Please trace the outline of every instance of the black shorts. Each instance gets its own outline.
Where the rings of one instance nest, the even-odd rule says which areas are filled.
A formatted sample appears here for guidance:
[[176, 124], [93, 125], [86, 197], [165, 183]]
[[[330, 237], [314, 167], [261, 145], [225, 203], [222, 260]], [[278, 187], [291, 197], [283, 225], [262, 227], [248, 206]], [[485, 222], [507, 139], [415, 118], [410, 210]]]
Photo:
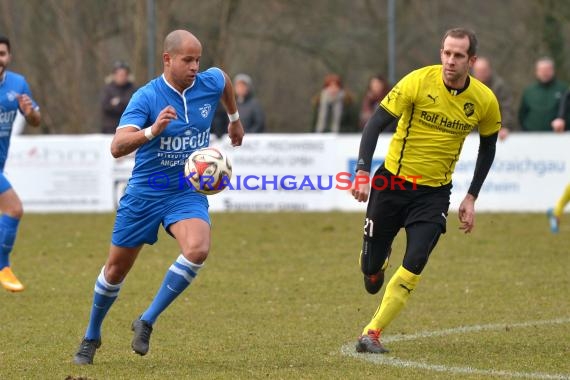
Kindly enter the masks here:
[[365, 227], [365, 234], [370, 238], [393, 238], [400, 228], [405, 227], [417, 222], [428, 222], [440, 224], [444, 234], [446, 230], [446, 223], [450, 201], [452, 183], [438, 187], [432, 187], [418, 184], [400, 179], [392, 180], [395, 176], [382, 165], [374, 175], [375, 179], [371, 187], [370, 198], [367, 209]]

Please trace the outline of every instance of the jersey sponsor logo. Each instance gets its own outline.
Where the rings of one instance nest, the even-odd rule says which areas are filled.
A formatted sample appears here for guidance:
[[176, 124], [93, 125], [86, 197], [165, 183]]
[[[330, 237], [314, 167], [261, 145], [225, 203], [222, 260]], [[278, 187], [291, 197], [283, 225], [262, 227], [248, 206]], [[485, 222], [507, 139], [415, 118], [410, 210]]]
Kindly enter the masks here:
[[435, 96], [435, 97], [430, 94], [428, 94], [427, 97], [432, 100], [434, 104], [435, 104], [438, 97], [439, 96]]
[[209, 145], [209, 131], [201, 131], [191, 128], [184, 132], [184, 136], [161, 136], [159, 150], [156, 157], [160, 159], [160, 165], [168, 167], [183, 165], [191, 150], [198, 149]]
[[[469, 124], [457, 119], [453, 120], [444, 115], [425, 111], [421, 111], [420, 115], [420, 119], [422, 123], [430, 127], [439, 129], [443, 127], [447, 129], [452, 130], [468, 133], [474, 128], [474, 125]], [[472, 113], [474, 112], [472, 109]]]
[[14, 120], [17, 112], [18, 111], [14, 110], [3, 112], [0, 109], [0, 124], [9, 124], [10, 126], [10, 128]]
[[464, 104], [464, 111], [466, 116], [468, 117], [474, 114], [474, 104], [469, 102], [468, 102]]
[[203, 118], [207, 118], [210, 113], [212, 107], [210, 106], [212, 105], [207, 103], [200, 107], [199, 108], [200, 113]]
[[207, 146], [209, 142], [209, 131], [200, 131], [191, 127], [185, 131], [183, 136], [161, 136], [159, 150], [165, 152], [174, 152], [185, 151], [189, 149], [195, 149]]

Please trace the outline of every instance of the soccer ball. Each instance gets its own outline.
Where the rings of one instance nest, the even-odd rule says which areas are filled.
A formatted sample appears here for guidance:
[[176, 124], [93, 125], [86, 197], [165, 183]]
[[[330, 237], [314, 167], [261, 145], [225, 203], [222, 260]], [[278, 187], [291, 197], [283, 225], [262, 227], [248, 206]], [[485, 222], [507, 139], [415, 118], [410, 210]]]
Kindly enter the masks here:
[[227, 155], [219, 149], [208, 147], [194, 151], [185, 162], [184, 173], [188, 184], [202, 194], [211, 195], [218, 193], [225, 189], [228, 185], [232, 175], [232, 165]]

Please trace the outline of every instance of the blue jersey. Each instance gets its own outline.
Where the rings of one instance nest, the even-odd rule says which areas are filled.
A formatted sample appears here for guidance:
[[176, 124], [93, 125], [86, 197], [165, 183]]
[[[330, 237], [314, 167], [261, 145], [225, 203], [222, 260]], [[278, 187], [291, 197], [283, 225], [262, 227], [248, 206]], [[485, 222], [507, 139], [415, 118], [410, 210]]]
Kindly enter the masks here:
[[17, 96], [24, 94], [28, 95], [32, 100], [34, 109], [38, 110], [39, 108], [33, 99], [28, 85], [25, 79], [22, 75], [9, 71], [5, 71], [3, 78], [0, 78], [0, 172], [3, 172], [8, 153], [10, 142], [10, 138], [12, 131], [12, 126], [19, 107]]
[[141, 129], [152, 125], [162, 110], [169, 105], [176, 109], [177, 118], [171, 121], [160, 135], [139, 147], [135, 156], [135, 164], [125, 192], [139, 198], [152, 199], [160, 198], [182, 191], [195, 191], [185, 184], [183, 174], [185, 161], [192, 151], [209, 146], [210, 127], [225, 86], [225, 79], [222, 71], [217, 68], [211, 68], [203, 72], [198, 73], [192, 85], [181, 93], [169, 84], [163, 75], [154, 79], [140, 89], [134, 94], [122, 116], [118, 128], [122, 128], [131, 126]]

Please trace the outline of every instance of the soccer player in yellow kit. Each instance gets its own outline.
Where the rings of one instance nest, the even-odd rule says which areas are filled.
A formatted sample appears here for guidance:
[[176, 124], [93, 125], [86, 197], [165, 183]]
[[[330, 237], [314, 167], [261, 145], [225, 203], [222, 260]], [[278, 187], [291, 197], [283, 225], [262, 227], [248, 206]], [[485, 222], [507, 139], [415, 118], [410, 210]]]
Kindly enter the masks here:
[[[564, 212], [564, 209], [569, 202], [570, 204], [570, 183], [568, 183], [565, 188], [562, 195], [558, 200], [554, 208], [547, 209], [547, 215], [549, 222], [551, 233], [558, 233], [561, 218]], [[565, 116], [567, 113], [570, 106], [570, 89], [565, 92], [565, 93], [560, 101], [560, 104], [557, 117], [551, 122], [551, 126], [554, 131], [558, 133], [563, 133], [566, 129], [566, 123]]]
[[559, 226], [561, 217], [567, 204], [570, 203], [570, 184], [568, 184], [565, 189], [562, 195], [559, 199], [555, 207], [547, 211], [547, 215], [549, 219], [550, 229], [552, 233], [559, 233]]
[[[389, 351], [381, 345], [380, 334], [402, 309], [419, 281], [423, 269], [441, 234], [446, 232], [446, 222], [452, 185], [452, 175], [466, 137], [473, 129], [478, 128], [480, 143], [473, 180], [468, 191], [459, 208], [460, 229], [467, 233], [473, 230], [475, 218], [475, 202], [494, 159], [496, 143], [501, 124], [499, 105], [492, 91], [475, 78], [469, 76], [469, 70], [476, 60], [477, 39], [472, 31], [458, 28], [447, 31], [442, 40], [440, 53], [442, 64], [422, 68], [409, 74], [400, 81], [382, 101], [364, 129], [360, 145], [356, 179], [351, 192], [359, 202], [365, 202], [370, 196], [364, 226], [363, 247], [359, 258], [366, 290], [374, 295], [382, 286], [393, 239], [402, 227], [406, 230], [407, 244], [403, 262], [388, 283], [380, 306], [358, 340], [356, 347], [357, 352], [383, 353]], [[379, 133], [398, 117], [398, 125], [390, 144], [384, 164], [374, 173], [378, 183], [373, 181], [372, 187], [357, 178], [369, 177], [371, 164]], [[397, 177], [405, 179], [403, 189], [398, 186], [384, 186], [386, 179]]]

